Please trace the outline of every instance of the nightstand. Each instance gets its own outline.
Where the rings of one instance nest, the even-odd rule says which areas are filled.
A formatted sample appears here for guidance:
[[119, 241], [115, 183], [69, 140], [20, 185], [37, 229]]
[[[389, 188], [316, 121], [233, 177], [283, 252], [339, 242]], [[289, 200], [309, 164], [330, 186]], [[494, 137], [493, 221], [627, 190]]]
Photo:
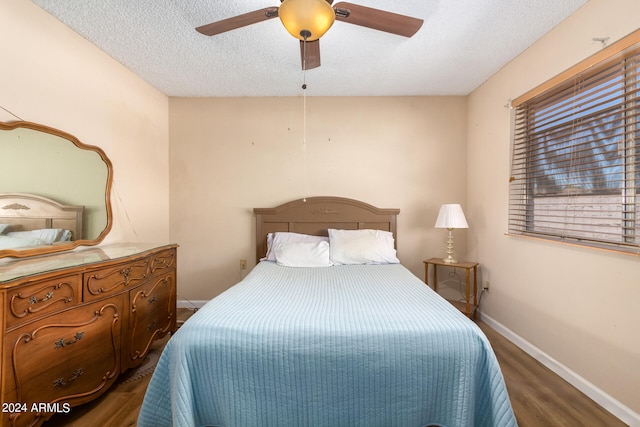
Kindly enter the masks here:
[[[475, 319], [475, 309], [477, 306], [477, 268], [479, 264], [478, 262], [461, 261], [456, 263], [447, 263], [441, 258], [432, 258], [424, 261], [425, 267], [425, 282], [428, 286], [429, 274], [429, 265], [433, 265], [433, 288], [437, 293], [437, 287], [438, 283], [437, 276], [437, 270], [438, 266], [444, 266], [452, 268], [460, 268], [466, 270], [466, 283], [465, 302], [462, 302], [454, 300], [447, 300], [453, 305], [470, 318]], [[471, 296], [470, 278], [471, 272], [473, 269], [473, 293]], [[474, 301], [470, 301], [472, 297]]]

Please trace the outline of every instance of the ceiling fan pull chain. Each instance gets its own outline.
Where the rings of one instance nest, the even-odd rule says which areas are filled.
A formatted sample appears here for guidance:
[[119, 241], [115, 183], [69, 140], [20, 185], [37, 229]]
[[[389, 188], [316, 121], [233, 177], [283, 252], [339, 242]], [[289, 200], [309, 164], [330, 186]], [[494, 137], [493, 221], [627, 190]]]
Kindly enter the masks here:
[[308, 191], [308, 181], [307, 160], [306, 127], [306, 87], [307, 89], [306, 80], [306, 57], [307, 37], [311, 34], [304, 31], [300, 33], [304, 37], [303, 44], [303, 82], [302, 86], [303, 92], [303, 140], [302, 144], [303, 160], [303, 201], [306, 202], [306, 195]]
[[303, 138], [302, 146], [303, 158], [303, 201], [307, 202], [306, 201], [306, 195], [308, 192], [308, 175], [307, 154], [306, 127], [306, 90], [304, 90], [305, 85], [303, 85]]
[[303, 132], [301, 149], [303, 157], [303, 169], [302, 173], [303, 175], [302, 179], [303, 187], [302, 191], [303, 195], [302, 201], [306, 203], [307, 183], [307, 164], [306, 149], [307, 151], [306, 142], [306, 72], [305, 68], [306, 54], [306, 40], [307, 36], [301, 32], [301, 34], [304, 38], [302, 45], [302, 60], [303, 82], [302, 86], [303, 92], [303, 117], [302, 130]]

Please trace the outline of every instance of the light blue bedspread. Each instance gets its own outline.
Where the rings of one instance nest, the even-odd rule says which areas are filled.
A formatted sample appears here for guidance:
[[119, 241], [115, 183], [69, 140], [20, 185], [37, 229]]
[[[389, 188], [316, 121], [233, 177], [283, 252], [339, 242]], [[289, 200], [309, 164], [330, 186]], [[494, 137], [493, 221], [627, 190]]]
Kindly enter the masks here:
[[257, 426], [353, 426], [374, 427], [441, 425], [451, 427], [476, 426], [515, 426], [516, 422], [498, 363], [488, 341], [480, 329], [401, 265], [350, 265], [321, 268], [288, 268], [264, 260], [242, 281], [208, 303], [188, 320], [167, 344], [148, 388], [138, 421], [140, 427], [182, 426], [186, 427], [211, 426], [244, 427]]

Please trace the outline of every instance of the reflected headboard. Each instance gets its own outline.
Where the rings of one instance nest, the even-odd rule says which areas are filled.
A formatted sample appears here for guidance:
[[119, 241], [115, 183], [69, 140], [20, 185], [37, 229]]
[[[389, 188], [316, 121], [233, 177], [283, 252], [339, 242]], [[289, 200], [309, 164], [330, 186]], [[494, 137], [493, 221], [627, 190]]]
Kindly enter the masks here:
[[381, 209], [360, 201], [346, 198], [334, 197], [310, 197], [289, 202], [273, 208], [255, 208], [254, 212], [256, 216], [256, 262], [266, 255], [267, 247], [267, 234], [277, 232], [292, 232], [304, 234], [327, 236], [329, 228], [340, 229], [374, 229], [392, 232], [397, 246], [397, 216], [401, 210], [397, 209]]
[[64, 205], [52, 200], [38, 195], [19, 193], [0, 193], [0, 224], [12, 224], [12, 231], [25, 231], [49, 228], [58, 228], [72, 231], [72, 240], [79, 240], [83, 238], [83, 224], [84, 206]]

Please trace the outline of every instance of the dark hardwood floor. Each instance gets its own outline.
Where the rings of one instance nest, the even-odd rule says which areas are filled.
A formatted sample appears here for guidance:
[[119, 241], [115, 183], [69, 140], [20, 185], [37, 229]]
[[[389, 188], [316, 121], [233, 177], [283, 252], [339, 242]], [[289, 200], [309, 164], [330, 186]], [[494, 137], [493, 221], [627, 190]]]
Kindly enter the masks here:
[[561, 427], [622, 427], [626, 425], [574, 387], [484, 323], [479, 320], [478, 324], [490, 341], [500, 365], [509, 394], [513, 409], [520, 427]]
[[[525, 353], [481, 321], [478, 324], [490, 340], [501, 366], [514, 411], [520, 427], [599, 427], [622, 427], [626, 425], [558, 376]], [[70, 414], [53, 416], [44, 427], [58, 426], [73, 427], [119, 427], [136, 426], [136, 420], [151, 374], [134, 381], [118, 382], [102, 397], [90, 403], [74, 408]], [[191, 312], [186, 309], [180, 309], [178, 319], [183, 320], [190, 316]], [[166, 342], [168, 337], [154, 344], [161, 348]]]

